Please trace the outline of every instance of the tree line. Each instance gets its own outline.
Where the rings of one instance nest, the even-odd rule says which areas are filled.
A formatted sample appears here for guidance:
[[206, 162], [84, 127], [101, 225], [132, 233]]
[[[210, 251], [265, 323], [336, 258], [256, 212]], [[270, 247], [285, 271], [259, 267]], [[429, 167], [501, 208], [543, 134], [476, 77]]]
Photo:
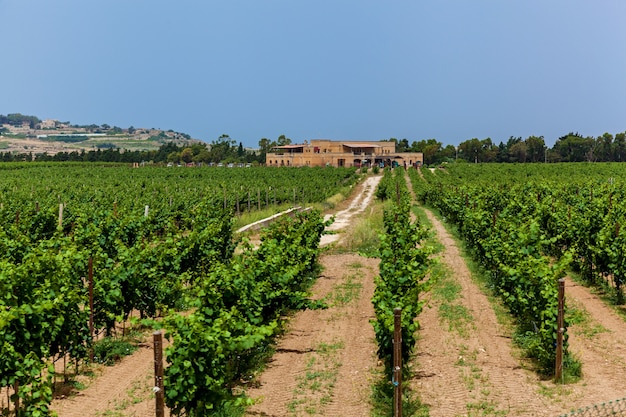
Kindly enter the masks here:
[[614, 134], [606, 133], [597, 137], [585, 136], [571, 132], [557, 139], [552, 148], [547, 147], [543, 136], [530, 136], [525, 139], [511, 136], [506, 142], [501, 141], [497, 146], [490, 138], [480, 140], [475, 138], [462, 142], [457, 146], [449, 145], [445, 146], [435, 139], [415, 141], [410, 144], [407, 139], [398, 140], [394, 138], [388, 140], [396, 142], [396, 151], [401, 152], [422, 152], [424, 156], [424, 163], [429, 166], [446, 162], [462, 161], [475, 163], [480, 162], [518, 163], [535, 162], [617, 162], [626, 161], [626, 132]]
[[4, 115], [0, 114], [0, 125], [7, 124], [13, 126], [21, 126], [25, 124], [29, 124], [30, 128], [34, 128], [37, 124], [41, 123], [41, 120], [35, 116], [31, 116], [23, 115], [19, 113], [15, 113], [11, 114]]

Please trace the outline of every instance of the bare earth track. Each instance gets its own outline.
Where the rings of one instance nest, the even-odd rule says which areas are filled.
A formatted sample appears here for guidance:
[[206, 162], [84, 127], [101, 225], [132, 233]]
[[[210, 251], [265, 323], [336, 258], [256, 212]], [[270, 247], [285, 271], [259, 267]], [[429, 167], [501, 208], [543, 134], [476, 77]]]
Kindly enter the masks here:
[[[407, 381], [423, 402], [430, 405], [430, 416], [557, 416], [573, 409], [626, 396], [623, 382], [626, 371], [626, 323], [586, 288], [569, 281], [566, 289], [567, 303], [589, 316], [585, 323], [573, 325], [569, 328], [571, 350], [583, 363], [583, 379], [578, 383], [562, 386], [541, 379], [527, 367], [512, 343], [509, 328], [499, 324], [490, 301], [475, 284], [454, 240], [436, 217], [426, 210], [439, 240], [445, 247], [439, 259], [452, 273], [452, 277], [462, 288], [458, 304], [472, 316], [465, 333], [454, 330], [439, 316], [440, 301], [432, 299], [419, 318], [421, 326], [413, 368], [416, 377]], [[369, 416], [370, 387], [375, 370], [380, 370], [376, 360], [372, 328], [369, 322], [374, 316], [370, 301], [373, 290], [373, 280], [378, 272], [378, 260], [338, 251], [329, 251], [321, 256], [322, 274], [313, 289], [314, 298], [323, 298], [330, 306], [328, 310], [304, 311], [290, 318], [285, 336], [278, 341], [278, 350], [265, 371], [258, 376], [256, 385], [245, 391], [258, 402], [248, 411], [248, 416]], [[54, 401], [53, 408], [62, 417], [134, 416], [139, 417], [155, 416], [152, 394], [153, 349], [143, 346], [138, 352], [112, 367], [102, 368], [88, 386], [76, 395]], [[336, 211], [337, 223], [343, 227], [330, 237], [338, 246], [349, 233], [354, 220], [370, 202], [376, 182], [357, 185], [353, 196]]]
[[417, 360], [418, 375], [424, 375], [413, 383], [423, 401], [431, 406], [430, 416], [500, 415], [505, 416], [557, 416], [573, 410], [626, 397], [626, 389], [623, 385], [623, 377], [626, 371], [626, 322], [587, 289], [567, 279], [566, 288], [566, 303], [588, 313], [587, 323], [569, 326], [569, 349], [583, 362], [583, 378], [575, 384], [557, 385], [551, 381], [541, 380], [535, 372], [526, 369], [518, 351], [513, 347], [510, 332], [499, 324], [488, 299], [471, 280], [470, 274], [455, 242], [439, 220], [430, 211], [425, 210], [436, 232], [438, 240], [446, 247], [440, 259], [452, 272], [455, 281], [462, 286], [462, 304], [471, 314], [471, 330], [465, 337], [453, 331], [438, 316], [436, 302], [419, 317], [421, 326]]

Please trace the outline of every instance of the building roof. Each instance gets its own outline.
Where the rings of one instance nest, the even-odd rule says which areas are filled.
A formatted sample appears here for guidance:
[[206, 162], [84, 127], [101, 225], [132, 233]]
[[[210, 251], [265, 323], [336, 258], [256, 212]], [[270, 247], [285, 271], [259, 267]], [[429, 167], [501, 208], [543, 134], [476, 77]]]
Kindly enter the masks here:
[[279, 145], [271, 147], [274, 149], [279, 149], [277, 148], [284, 149], [288, 149], [301, 148], [305, 146], [306, 145], [301, 144], [299, 145]]
[[355, 148], [378, 147], [380, 147], [382, 146], [370, 143], [342, 143], [343, 147], [344, 146]]

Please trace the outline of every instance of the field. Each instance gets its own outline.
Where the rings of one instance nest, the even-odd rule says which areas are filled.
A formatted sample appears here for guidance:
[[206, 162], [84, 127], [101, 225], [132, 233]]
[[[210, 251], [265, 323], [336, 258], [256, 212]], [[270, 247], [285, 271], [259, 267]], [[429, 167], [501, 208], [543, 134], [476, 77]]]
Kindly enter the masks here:
[[[226, 415], [385, 415], [384, 385], [390, 370], [389, 317], [392, 307], [403, 306], [406, 412], [412, 415], [559, 415], [572, 409], [624, 397], [620, 382], [625, 368], [621, 241], [623, 177], [620, 165], [452, 165], [436, 171], [395, 170], [363, 179], [353, 170], [323, 169], [131, 168], [110, 166], [21, 164], [1, 166], [0, 193], [3, 254], [1, 271], [5, 308], [1, 314], [3, 407], [12, 410], [17, 405], [7, 397], [18, 389], [23, 415], [47, 414], [50, 401], [60, 416], [89, 415], [149, 416], [155, 413], [151, 392], [151, 352], [140, 333], [132, 336], [141, 344], [138, 352], [109, 367], [94, 367], [85, 357], [108, 336], [117, 341], [127, 331], [164, 327], [169, 335], [165, 381], [167, 411], [210, 415], [221, 407]], [[242, 241], [233, 235], [234, 222], [252, 221], [252, 212], [276, 212], [290, 205], [312, 205], [318, 209], [278, 223], [260, 235]], [[566, 316], [563, 376], [554, 382], [557, 280], [566, 276]], [[336, 216], [336, 231], [322, 237], [325, 221], [320, 212]], [[93, 308], [89, 308], [90, 268], [93, 272]], [[75, 374], [75, 362], [96, 375]], [[350, 198], [334, 206], [340, 191]], [[244, 412], [248, 397], [257, 403]]]

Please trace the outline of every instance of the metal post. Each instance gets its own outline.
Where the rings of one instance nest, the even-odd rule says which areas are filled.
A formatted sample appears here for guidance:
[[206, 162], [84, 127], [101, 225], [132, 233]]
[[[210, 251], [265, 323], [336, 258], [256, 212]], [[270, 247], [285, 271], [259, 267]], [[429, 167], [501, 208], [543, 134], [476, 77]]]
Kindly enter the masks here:
[[558, 284], [558, 305], [557, 328], [556, 362], [555, 367], [555, 380], [558, 381], [563, 379], [563, 336], [565, 331], [564, 324], [564, 297], [565, 279], [559, 279]]
[[393, 379], [392, 381], [394, 385], [394, 417], [402, 417], [402, 352], [401, 315], [402, 311], [401, 308], [394, 308], [394, 335], [393, 344]]
[[156, 417], [164, 417], [164, 395], [163, 384], [162, 341], [162, 333], [159, 331], [153, 332], [154, 356], [155, 382], [154, 388], [156, 405]]

